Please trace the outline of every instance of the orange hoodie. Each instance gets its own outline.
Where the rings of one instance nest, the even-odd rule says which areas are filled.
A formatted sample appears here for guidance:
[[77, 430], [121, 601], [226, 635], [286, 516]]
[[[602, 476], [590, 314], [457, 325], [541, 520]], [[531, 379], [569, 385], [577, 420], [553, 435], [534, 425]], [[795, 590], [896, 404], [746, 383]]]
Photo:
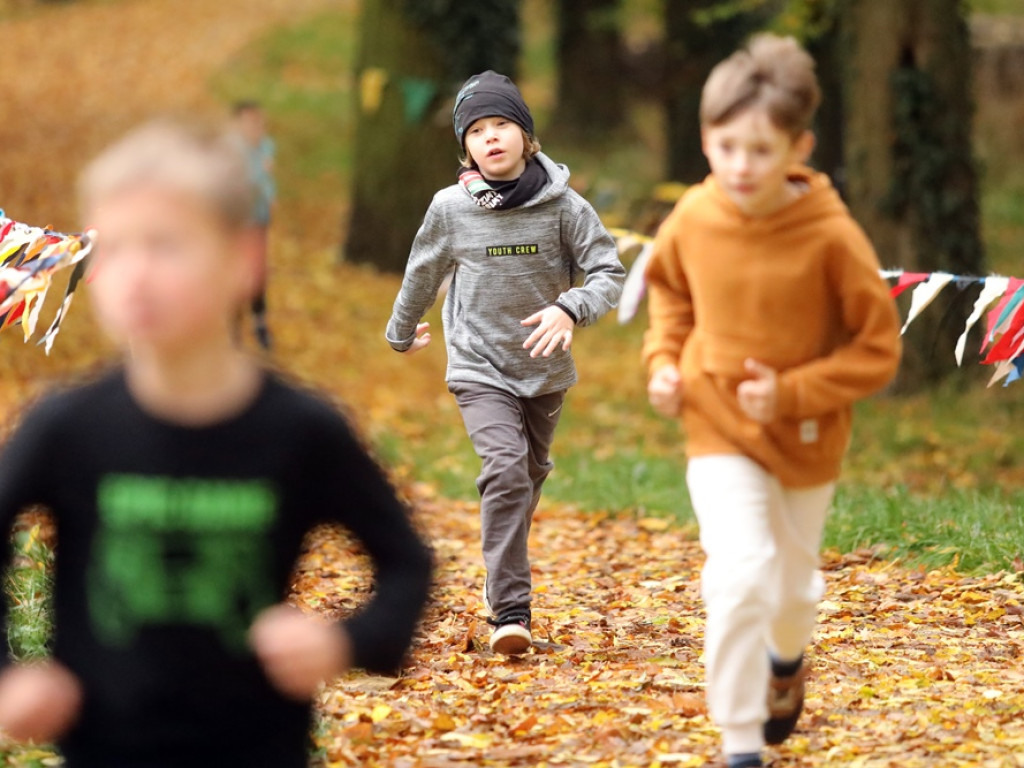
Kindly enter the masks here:
[[[788, 487], [808, 487], [836, 480], [849, 439], [852, 403], [884, 387], [894, 376], [901, 354], [898, 314], [881, 277], [875, 251], [824, 174], [800, 167], [789, 176], [808, 185], [806, 194], [771, 216], [745, 217], [711, 176], [687, 192], [660, 228], [647, 272], [650, 326], [645, 338], [644, 357], [651, 373], [664, 365], [678, 365], [682, 379], [683, 420], [688, 436], [687, 455], [743, 454], [757, 461]], [[765, 426], [750, 419], [740, 409], [735, 391], [747, 376], [743, 365], [751, 357], [778, 370], [777, 419]]]

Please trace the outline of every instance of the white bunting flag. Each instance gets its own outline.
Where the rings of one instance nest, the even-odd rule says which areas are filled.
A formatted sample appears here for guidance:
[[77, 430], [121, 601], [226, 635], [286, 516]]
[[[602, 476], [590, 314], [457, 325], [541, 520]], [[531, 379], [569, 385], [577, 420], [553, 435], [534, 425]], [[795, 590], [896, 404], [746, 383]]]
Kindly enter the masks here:
[[901, 335], [905, 333], [912, 321], [933, 301], [943, 288], [953, 280], [955, 276], [949, 273], [937, 272], [932, 274], [929, 278], [914, 288], [912, 295], [911, 307], [906, 320], [901, 330]]
[[968, 334], [987, 308], [1004, 294], [1009, 283], [1009, 278], [1001, 276], [992, 276], [985, 279], [983, 288], [975, 303], [971, 314], [966, 321], [965, 327], [955, 346], [955, 356], [958, 366], [961, 366]]

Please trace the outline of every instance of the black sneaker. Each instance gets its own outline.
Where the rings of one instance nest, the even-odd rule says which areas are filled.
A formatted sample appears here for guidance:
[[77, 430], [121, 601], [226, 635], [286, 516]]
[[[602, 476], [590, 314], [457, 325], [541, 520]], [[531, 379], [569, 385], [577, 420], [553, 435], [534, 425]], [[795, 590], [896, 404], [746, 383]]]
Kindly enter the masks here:
[[772, 676], [769, 685], [768, 706], [769, 718], [764, 727], [764, 737], [767, 744], [776, 745], [783, 743], [793, 732], [803, 708], [805, 692], [805, 667], [802, 663], [794, 674], [787, 676]]
[[532, 644], [532, 636], [530, 631], [531, 613], [528, 609], [514, 609], [504, 612], [496, 619], [488, 619], [488, 623], [492, 624], [495, 628], [489, 642], [492, 652], [508, 655], [517, 655], [525, 653]]

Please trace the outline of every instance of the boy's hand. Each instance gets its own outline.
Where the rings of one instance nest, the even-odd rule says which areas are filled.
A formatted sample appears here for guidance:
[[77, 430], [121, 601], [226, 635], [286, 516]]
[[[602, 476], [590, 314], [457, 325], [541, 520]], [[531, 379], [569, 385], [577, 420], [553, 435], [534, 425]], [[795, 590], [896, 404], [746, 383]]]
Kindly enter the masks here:
[[284, 695], [296, 700], [307, 701], [313, 697], [321, 683], [347, 671], [351, 664], [351, 641], [345, 630], [339, 624], [327, 623], [306, 615], [291, 606], [278, 604], [263, 611], [256, 619], [249, 633], [250, 643], [269, 680]]
[[413, 354], [421, 350], [429, 345], [431, 341], [431, 336], [429, 332], [430, 323], [419, 323], [416, 329], [416, 337], [411, 347], [403, 352], [406, 354]]
[[762, 424], [767, 424], [775, 420], [777, 405], [777, 370], [752, 359], [748, 359], [745, 363], [746, 370], [753, 378], [743, 382], [738, 386], [737, 396], [740, 407], [747, 416], [753, 420]]
[[53, 660], [37, 665], [14, 665], [0, 673], [0, 731], [18, 741], [31, 741], [37, 743], [52, 743], [68, 731], [78, 717], [82, 699], [81, 687], [76, 677], [62, 665]]
[[523, 326], [538, 325], [523, 345], [524, 349], [534, 348], [529, 357], [534, 358], [540, 355], [548, 357], [561, 345], [562, 350], [566, 352], [571, 348], [575, 324], [570, 316], [559, 307], [553, 305], [532, 315], [521, 322]]
[[682, 403], [682, 390], [680, 374], [676, 366], [666, 365], [655, 371], [650, 380], [648, 386], [649, 401], [653, 408], [663, 416], [672, 417], [678, 416]]

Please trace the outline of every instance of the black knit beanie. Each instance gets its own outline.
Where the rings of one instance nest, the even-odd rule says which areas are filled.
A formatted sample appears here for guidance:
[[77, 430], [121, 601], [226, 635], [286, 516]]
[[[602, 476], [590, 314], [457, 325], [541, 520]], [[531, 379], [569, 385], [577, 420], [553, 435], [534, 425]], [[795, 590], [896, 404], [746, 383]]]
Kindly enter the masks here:
[[489, 70], [468, 79], [461, 88], [456, 98], [453, 114], [453, 122], [456, 138], [464, 148], [465, 131], [477, 120], [487, 117], [504, 117], [518, 124], [532, 137], [534, 133], [534, 125], [532, 116], [516, 85], [506, 76]]

